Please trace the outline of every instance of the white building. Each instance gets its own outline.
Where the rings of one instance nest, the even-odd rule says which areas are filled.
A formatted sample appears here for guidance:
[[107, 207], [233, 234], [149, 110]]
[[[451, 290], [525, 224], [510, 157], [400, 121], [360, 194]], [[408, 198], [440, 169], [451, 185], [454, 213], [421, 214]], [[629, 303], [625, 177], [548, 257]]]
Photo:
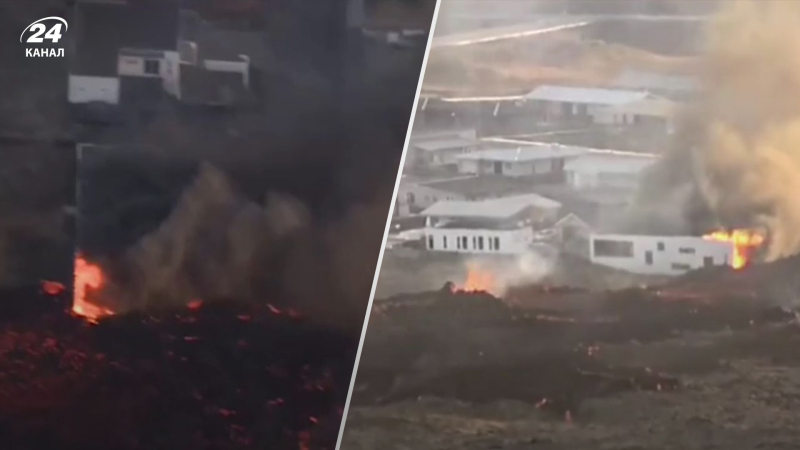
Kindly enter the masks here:
[[673, 102], [645, 91], [638, 90], [607, 89], [565, 86], [543, 85], [526, 94], [525, 99], [537, 106], [547, 122], [579, 122], [585, 124], [594, 123], [612, 125], [638, 125], [657, 124], [662, 127], [672, 122], [675, 107]]
[[68, 82], [68, 101], [73, 104], [102, 103], [116, 105], [121, 103], [126, 96], [126, 90], [137, 91], [130, 96], [136, 100], [142, 100], [141, 96], [164, 90], [175, 93], [179, 82], [178, 26], [179, 9], [177, 1], [139, 0], [134, 2], [118, 1], [95, 2], [79, 1], [75, 4], [74, 25]]
[[605, 188], [633, 190], [637, 188], [641, 177], [644, 171], [655, 163], [658, 159], [657, 155], [627, 152], [592, 150], [585, 154], [566, 162], [564, 168], [567, 184], [576, 190], [601, 189]]
[[599, 264], [634, 273], [653, 275], [677, 275], [699, 268], [731, 264], [735, 250], [732, 243], [711, 240], [693, 236], [659, 236], [637, 235], [593, 234], [590, 238], [590, 258], [593, 263]]
[[406, 164], [427, 167], [439, 167], [457, 164], [457, 157], [474, 150], [478, 147], [477, 132], [473, 129], [468, 130], [459, 130], [435, 132], [412, 136], [409, 145], [409, 149], [406, 159]]
[[536, 177], [558, 181], [562, 179], [566, 162], [586, 153], [586, 149], [557, 144], [541, 143], [532, 143], [515, 149], [506, 149], [484, 150], [461, 155], [457, 157], [459, 173], [478, 175], [501, 175], [511, 177]]
[[561, 204], [535, 194], [517, 196], [479, 201], [448, 201], [436, 203], [421, 214], [426, 217], [425, 240], [427, 250], [461, 253], [509, 254], [519, 254], [528, 251], [534, 240], [534, 231], [544, 223], [556, 221]]
[[216, 29], [193, 12], [180, 10], [178, 0], [77, 0], [74, 16], [75, 30], [72, 44], [68, 82], [68, 101], [75, 105], [98, 104], [128, 106], [158, 103], [165, 93], [187, 104], [214, 105], [240, 104], [252, 100], [249, 94], [250, 84], [251, 60], [263, 58], [264, 48], [256, 45], [263, 40], [256, 33], [232, 32]]

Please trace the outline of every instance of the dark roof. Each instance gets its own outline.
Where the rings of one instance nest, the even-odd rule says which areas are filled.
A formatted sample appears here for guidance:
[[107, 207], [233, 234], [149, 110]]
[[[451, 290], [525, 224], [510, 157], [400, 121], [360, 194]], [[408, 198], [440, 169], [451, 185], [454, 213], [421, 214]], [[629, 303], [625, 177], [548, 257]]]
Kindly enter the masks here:
[[159, 50], [173, 50], [177, 48], [178, 28], [178, 5], [176, 0], [128, 0], [128, 3], [77, 2], [74, 12], [75, 33], [74, 37], [75, 51], [70, 64], [72, 74], [95, 76], [115, 76], [117, 72], [117, 58], [120, 48], [129, 48]]
[[128, 0], [128, 5], [125, 10], [123, 26], [124, 33], [121, 47], [160, 50], [173, 50], [177, 48], [179, 22], [179, 6], [177, 0]]
[[234, 72], [212, 71], [197, 66], [183, 65], [181, 69], [180, 82], [181, 101], [188, 104], [205, 105], [246, 105], [254, 102], [255, 98], [244, 84], [242, 74]]

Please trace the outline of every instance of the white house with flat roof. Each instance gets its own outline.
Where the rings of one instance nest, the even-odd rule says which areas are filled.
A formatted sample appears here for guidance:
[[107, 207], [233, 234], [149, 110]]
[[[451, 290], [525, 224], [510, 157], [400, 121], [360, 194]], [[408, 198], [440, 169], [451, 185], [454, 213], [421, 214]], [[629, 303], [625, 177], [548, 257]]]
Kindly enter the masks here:
[[519, 254], [528, 251], [534, 240], [534, 231], [546, 223], [553, 223], [557, 218], [561, 205], [557, 202], [535, 194], [525, 194], [516, 196], [477, 201], [450, 201], [438, 202], [421, 213], [426, 218], [425, 231], [425, 242], [428, 250], [461, 253], [509, 254]]
[[634, 273], [653, 275], [679, 275], [688, 271], [705, 267], [731, 265], [735, 250], [733, 243], [711, 240], [696, 236], [665, 236], [602, 234], [592, 234], [590, 238], [590, 260], [594, 263]]
[[629, 90], [547, 85], [542, 85], [527, 94], [525, 99], [539, 109], [547, 122], [571, 122], [626, 125], [643, 124], [650, 122], [660, 123], [672, 117], [675, 107], [673, 102], [643, 90]]
[[558, 144], [542, 143], [533, 143], [513, 149], [498, 149], [477, 151], [458, 156], [458, 171], [463, 174], [486, 175], [501, 175], [511, 177], [537, 177], [545, 179], [562, 179], [563, 171], [566, 162], [586, 153], [586, 149]]
[[592, 150], [566, 162], [564, 168], [567, 184], [577, 190], [604, 189], [604, 188], [633, 190], [637, 188], [641, 177], [644, 171], [658, 161], [658, 155], [627, 152], [622, 152], [610, 150]]

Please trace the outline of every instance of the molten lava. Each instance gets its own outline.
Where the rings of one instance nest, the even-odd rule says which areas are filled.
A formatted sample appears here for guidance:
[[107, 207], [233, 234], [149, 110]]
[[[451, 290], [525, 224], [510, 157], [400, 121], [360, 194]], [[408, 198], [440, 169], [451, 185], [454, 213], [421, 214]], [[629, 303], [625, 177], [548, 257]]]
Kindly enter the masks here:
[[74, 295], [72, 311], [76, 314], [87, 319], [89, 322], [96, 323], [100, 318], [114, 314], [110, 309], [100, 306], [88, 300], [87, 296], [90, 289], [95, 290], [101, 288], [104, 283], [104, 277], [101, 268], [94, 264], [89, 263], [85, 258], [78, 256], [75, 261], [74, 280]]
[[725, 231], [717, 231], [704, 236], [705, 239], [729, 243], [733, 244], [733, 253], [731, 262], [731, 266], [735, 269], [740, 269], [746, 266], [752, 259], [754, 253], [764, 242], [764, 236], [754, 231], [740, 229], [729, 232]]
[[473, 264], [468, 264], [467, 269], [467, 277], [461, 288], [461, 290], [469, 292], [495, 292], [497, 285], [494, 275], [490, 272], [482, 269]]

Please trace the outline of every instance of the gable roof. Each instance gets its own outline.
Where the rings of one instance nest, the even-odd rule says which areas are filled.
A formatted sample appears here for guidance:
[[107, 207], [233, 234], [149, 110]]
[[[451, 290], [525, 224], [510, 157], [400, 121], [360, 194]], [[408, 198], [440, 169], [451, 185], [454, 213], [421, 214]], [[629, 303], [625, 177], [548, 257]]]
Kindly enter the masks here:
[[475, 140], [460, 138], [452, 138], [448, 139], [434, 139], [418, 142], [413, 144], [413, 147], [425, 151], [434, 151], [459, 148], [476, 146], [478, 144]]
[[503, 162], [525, 162], [557, 158], [567, 158], [579, 156], [585, 154], [588, 150], [583, 148], [563, 145], [559, 144], [541, 143], [533, 143], [530, 145], [522, 146], [515, 149], [497, 149], [478, 151], [456, 156], [460, 160], [481, 160]]
[[649, 93], [642, 91], [620, 90], [549, 85], [541, 85], [529, 93], [524, 97], [528, 100], [531, 100], [601, 105], [610, 106], [619, 105], [641, 100], [650, 97]]
[[513, 217], [531, 206], [546, 209], [557, 209], [561, 207], [560, 203], [536, 194], [527, 194], [479, 201], [440, 201], [423, 211], [421, 215], [430, 217], [463, 218], [506, 219]]
[[623, 88], [662, 91], [680, 93], [697, 91], [700, 87], [699, 81], [694, 77], [682, 75], [672, 75], [662, 74], [655, 72], [632, 70], [629, 69], [622, 72], [612, 83], [613, 86]]

